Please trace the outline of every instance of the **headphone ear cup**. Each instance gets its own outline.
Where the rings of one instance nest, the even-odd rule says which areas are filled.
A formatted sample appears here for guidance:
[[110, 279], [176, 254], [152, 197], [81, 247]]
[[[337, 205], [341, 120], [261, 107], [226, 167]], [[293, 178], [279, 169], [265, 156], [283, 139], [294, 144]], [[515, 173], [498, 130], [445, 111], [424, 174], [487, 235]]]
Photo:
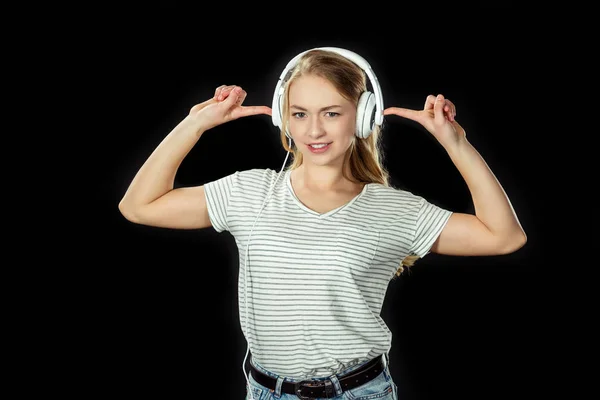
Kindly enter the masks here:
[[374, 119], [376, 108], [376, 102], [374, 94], [366, 90], [359, 99], [357, 107], [356, 124], [356, 136], [359, 138], [364, 139], [371, 135], [374, 125]]
[[[283, 125], [283, 96], [280, 94], [278, 94], [275, 102], [276, 106], [272, 109], [273, 117], [274, 115], [274, 119], [277, 123], [275, 124], [281, 129]], [[292, 138], [286, 126], [285, 133], [285, 134], [289, 139], [293, 139]]]
[[283, 97], [280, 93], [278, 96], [278, 100], [277, 102], [278, 106], [277, 110], [278, 114], [279, 125], [280, 129], [283, 125]]
[[[279, 95], [279, 102], [278, 100], [279, 106], [279, 117], [281, 122], [281, 126], [283, 126], [283, 96], [281, 95]], [[290, 133], [289, 132], [288, 126], [289, 124], [289, 120], [285, 128], [285, 134], [288, 138], [293, 140]]]

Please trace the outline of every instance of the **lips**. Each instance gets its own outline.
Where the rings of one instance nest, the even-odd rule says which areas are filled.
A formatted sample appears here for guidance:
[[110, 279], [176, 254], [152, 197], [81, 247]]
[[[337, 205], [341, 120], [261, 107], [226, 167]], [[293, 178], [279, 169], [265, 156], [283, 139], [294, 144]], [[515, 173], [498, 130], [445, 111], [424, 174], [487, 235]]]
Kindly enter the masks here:
[[[331, 144], [331, 142], [326, 144], [324, 143], [315, 143], [307, 145], [308, 148], [311, 152], [316, 153], [322, 153], [328, 150]], [[325, 146], [316, 147], [316, 148], [311, 146], [313, 145], [321, 145], [325, 144]]]

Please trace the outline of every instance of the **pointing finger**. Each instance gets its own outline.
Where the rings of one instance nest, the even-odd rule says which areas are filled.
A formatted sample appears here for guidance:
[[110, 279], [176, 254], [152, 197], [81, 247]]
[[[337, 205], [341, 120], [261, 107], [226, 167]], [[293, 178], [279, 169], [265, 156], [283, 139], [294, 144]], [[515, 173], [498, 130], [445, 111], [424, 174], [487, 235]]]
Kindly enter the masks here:
[[384, 115], [395, 115], [416, 121], [418, 122], [419, 118], [419, 114], [417, 111], [409, 109], [397, 107], [390, 107], [384, 110]]
[[272, 110], [270, 107], [266, 106], [243, 106], [245, 107], [240, 107], [238, 116], [241, 117], [249, 116], [254, 115], [265, 114], [271, 116], [272, 114]]

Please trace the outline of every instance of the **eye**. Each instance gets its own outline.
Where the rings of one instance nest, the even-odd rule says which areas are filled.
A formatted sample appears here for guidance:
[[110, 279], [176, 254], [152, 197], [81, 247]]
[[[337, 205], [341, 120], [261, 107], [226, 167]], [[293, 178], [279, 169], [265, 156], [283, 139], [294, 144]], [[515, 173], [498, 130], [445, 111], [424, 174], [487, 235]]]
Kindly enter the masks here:
[[294, 118], [298, 118], [299, 119], [304, 117], [305, 115], [305, 113], [303, 112], [295, 112], [297, 113], [293, 113], [292, 115]]
[[339, 113], [333, 112], [326, 112], [326, 114], [330, 117], [335, 117], [340, 115]]

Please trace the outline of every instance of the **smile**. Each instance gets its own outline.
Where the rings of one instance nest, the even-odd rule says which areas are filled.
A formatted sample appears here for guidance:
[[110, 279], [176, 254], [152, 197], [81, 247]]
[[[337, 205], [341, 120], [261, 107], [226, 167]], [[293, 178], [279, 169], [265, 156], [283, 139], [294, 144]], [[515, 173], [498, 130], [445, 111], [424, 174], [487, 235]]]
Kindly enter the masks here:
[[330, 147], [331, 143], [332, 142], [325, 144], [324, 143], [320, 144], [308, 145], [307, 146], [311, 152], [316, 153], [322, 153], [326, 151]]

